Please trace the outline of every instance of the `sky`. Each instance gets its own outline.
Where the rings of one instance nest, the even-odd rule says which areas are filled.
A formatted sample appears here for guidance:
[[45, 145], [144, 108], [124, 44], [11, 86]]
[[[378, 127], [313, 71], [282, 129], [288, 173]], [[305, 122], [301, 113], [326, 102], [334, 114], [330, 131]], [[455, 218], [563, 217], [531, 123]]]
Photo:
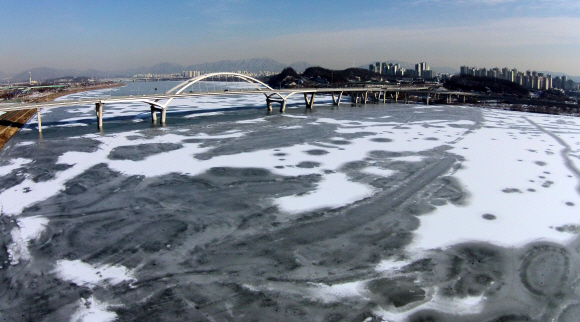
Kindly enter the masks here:
[[91, 68], [110, 71], [153, 65], [164, 61], [186, 65], [208, 62], [266, 57], [288, 64], [300, 61], [335, 69], [364, 65], [376, 61], [398, 60], [413, 63], [426, 61], [430, 66], [449, 66], [458, 70], [461, 65], [481, 67], [500, 67], [561, 72], [580, 77], [580, 0], [416, 0], [398, 1], [360, 0], [356, 1], [338, 0], [330, 1], [308, 0], [281, 1], [235, 0], [114, 0], [31, 0], [27, 1], [4, 1], [0, 7], [0, 72], [17, 73], [36, 67], [67, 68], [83, 70]]

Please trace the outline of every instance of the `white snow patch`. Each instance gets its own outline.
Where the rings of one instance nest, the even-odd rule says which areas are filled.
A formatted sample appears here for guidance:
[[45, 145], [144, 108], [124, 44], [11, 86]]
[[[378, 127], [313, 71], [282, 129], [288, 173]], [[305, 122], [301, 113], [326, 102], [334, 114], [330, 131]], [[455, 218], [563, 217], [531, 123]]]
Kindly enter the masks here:
[[93, 295], [89, 298], [80, 300], [78, 308], [75, 312], [71, 318], [71, 322], [111, 322], [117, 320], [117, 314], [114, 312], [108, 311], [108, 306], [106, 303], [98, 301]]
[[348, 283], [331, 285], [330, 286], [322, 283], [310, 283], [316, 287], [310, 290], [313, 297], [320, 299], [325, 303], [338, 302], [345, 298], [358, 297], [364, 297], [359, 290], [363, 290], [365, 285], [366, 281], [357, 281]]
[[17, 224], [19, 227], [21, 237], [24, 241], [28, 242], [32, 240], [37, 239], [45, 229], [49, 221], [46, 217], [35, 216], [33, 217], [25, 217], [17, 219]]
[[[433, 212], [420, 217], [421, 225], [415, 232], [416, 238], [408, 249], [426, 249], [443, 248], [450, 245], [466, 241], [483, 241], [506, 247], [519, 247], [536, 240], [544, 240], [565, 244], [576, 236], [560, 232], [553, 228], [571, 224], [580, 224], [578, 213], [580, 198], [576, 190], [578, 182], [574, 175], [566, 166], [559, 152], [564, 148], [556, 140], [533, 125], [524, 118], [533, 119], [537, 123], [544, 123], [543, 118], [525, 113], [511, 114], [509, 118], [503, 113], [483, 111], [486, 118], [485, 124], [495, 128], [482, 128], [472, 132], [456, 143], [451, 151], [464, 157], [463, 167], [454, 174], [471, 196], [463, 206], [450, 204], [439, 207]], [[496, 220], [486, 220], [481, 217], [485, 214], [495, 215]]]
[[404, 156], [402, 157], [394, 157], [393, 160], [394, 161], [415, 162], [420, 162], [424, 160], [424, 157], [422, 156]]
[[222, 115], [225, 113], [221, 112], [209, 112], [205, 113], [199, 113], [182, 116], [185, 118], [192, 118], [206, 116], [211, 116]]
[[364, 169], [363, 168], [362, 172], [366, 173], [383, 177], [388, 177], [396, 173], [396, 171], [388, 169], [384, 169], [377, 167], [368, 167]]
[[[374, 194], [375, 190], [366, 185], [350, 181], [346, 175], [342, 173], [333, 173], [325, 176], [317, 186], [316, 190], [301, 196], [288, 196], [280, 198], [274, 200], [274, 204], [280, 207], [282, 211], [290, 213], [299, 213], [328, 207], [333, 208], [338, 208], [350, 204], [368, 197]], [[348, 194], [344, 195], [343, 191], [348, 191]]]
[[116, 266], [106, 265], [97, 266], [82, 262], [81, 260], [58, 260], [55, 268], [53, 271], [60, 279], [74, 283], [79, 286], [93, 288], [97, 286], [107, 286], [104, 284], [114, 285], [129, 281], [135, 281], [133, 274], [130, 270], [125, 267], [120, 265]]
[[10, 174], [13, 170], [20, 168], [20, 167], [29, 163], [33, 161], [32, 160], [23, 158], [18, 158], [11, 160], [11, 164], [5, 166], [1, 166], [0, 169], [0, 175], [2, 176]]
[[27, 261], [30, 260], [30, 253], [28, 249], [29, 243], [32, 240], [37, 239], [44, 230], [46, 225], [48, 224], [48, 219], [38, 216], [36, 217], [24, 217], [17, 220], [17, 226], [12, 229], [10, 233], [12, 243], [7, 246], [7, 251], [9, 255], [10, 264], [15, 265], [19, 264], [21, 260]]
[[264, 122], [268, 121], [264, 118], [257, 118], [259, 119], [254, 119], [238, 121], [235, 123], [240, 124], [252, 124]]

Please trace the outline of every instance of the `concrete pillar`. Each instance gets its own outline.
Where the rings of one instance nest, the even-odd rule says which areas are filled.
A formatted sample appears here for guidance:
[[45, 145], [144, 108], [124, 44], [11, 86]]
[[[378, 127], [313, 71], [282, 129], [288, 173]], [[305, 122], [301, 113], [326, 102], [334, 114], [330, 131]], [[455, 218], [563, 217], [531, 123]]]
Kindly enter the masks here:
[[365, 91], [364, 94], [364, 98], [363, 96], [364, 102], [364, 104], [366, 104], [368, 100], [368, 91]]
[[271, 101], [268, 97], [266, 101], [267, 105], [267, 111], [270, 112], [272, 111], [272, 106]]
[[336, 93], [332, 92], [332, 97], [334, 106], [335, 105], [339, 105], [343, 94], [343, 92], [339, 92], [337, 96], [337, 98], [335, 98], [335, 94]]
[[286, 100], [287, 99], [283, 99], [281, 103], [280, 112], [280, 113], [284, 113], [285, 112]]
[[311, 109], [313, 108], [314, 99], [315, 97], [315, 93], [312, 93], [310, 99], [308, 99], [308, 97], [307, 93], [304, 93], [305, 105], [306, 103], [306, 108]]
[[429, 105], [429, 101], [430, 97], [428, 94], [426, 100], [426, 105]]
[[398, 98], [399, 92], [395, 92], [395, 102], [397, 103], [398, 102]]
[[405, 104], [408, 104], [408, 93], [405, 93], [404, 100]]
[[98, 102], [100, 103], [95, 103], [96, 114], [97, 118], [97, 123], [98, 129], [102, 129], [102, 125], [103, 109], [103, 103]]
[[466, 97], [464, 94], [463, 99], [463, 103], [467, 102], [466, 101]]
[[37, 112], [38, 126], [38, 131], [39, 133], [42, 132], [41, 119], [40, 108], [37, 108]]
[[155, 110], [154, 106], [151, 106], [151, 111], [152, 123], [156, 123], [157, 121], [156, 108]]
[[161, 110], [161, 121], [160, 119], [161, 124], [165, 124], [166, 120], [166, 109], [164, 108], [162, 109]]

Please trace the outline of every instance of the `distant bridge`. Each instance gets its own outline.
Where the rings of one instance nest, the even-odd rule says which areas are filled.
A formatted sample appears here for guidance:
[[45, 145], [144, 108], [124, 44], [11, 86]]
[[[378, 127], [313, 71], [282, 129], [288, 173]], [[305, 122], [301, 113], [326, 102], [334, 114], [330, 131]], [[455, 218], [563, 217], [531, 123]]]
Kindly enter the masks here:
[[[410, 94], [425, 95], [427, 105], [431, 96], [438, 97], [442, 95], [447, 97], [447, 102], [450, 102], [452, 96], [462, 97], [465, 103], [465, 96], [474, 96], [474, 94], [461, 92], [432, 91], [425, 87], [398, 86], [394, 87], [381, 86], [371, 87], [306, 88], [275, 89], [252, 77], [243, 74], [222, 72], [206, 74], [187, 80], [181, 83], [163, 94], [112, 97], [102, 98], [28, 104], [14, 104], [0, 107], [0, 112], [33, 109], [37, 109], [38, 125], [38, 131], [42, 131], [40, 110], [44, 109], [76, 105], [86, 105], [95, 104], [98, 128], [102, 129], [103, 115], [103, 106], [109, 103], [142, 102], [149, 105], [153, 122], [157, 122], [157, 112], [160, 112], [160, 123], [165, 124], [167, 109], [174, 99], [204, 96], [247, 95], [264, 94], [268, 111], [272, 111], [272, 103], [280, 103], [280, 113], [285, 111], [287, 99], [293, 95], [300, 94], [304, 95], [305, 107], [312, 110], [316, 94], [328, 94], [332, 96], [334, 105], [339, 105], [344, 94], [349, 95], [354, 103], [366, 103], [371, 100], [377, 102], [381, 100], [385, 102], [388, 96], [398, 102], [400, 94], [404, 94], [403, 100], [407, 103]], [[207, 81], [221, 82], [216, 90], [215, 84], [211, 89], [207, 82], [205, 83], [206, 91], [202, 91], [200, 81]], [[241, 88], [229, 85], [239, 84], [240, 81], [249, 84], [250, 88]], [[195, 84], [199, 85], [199, 91], [195, 92], [191, 90], [187, 92], [188, 88], [194, 89]], [[222, 80], [226, 80], [224, 88]]]

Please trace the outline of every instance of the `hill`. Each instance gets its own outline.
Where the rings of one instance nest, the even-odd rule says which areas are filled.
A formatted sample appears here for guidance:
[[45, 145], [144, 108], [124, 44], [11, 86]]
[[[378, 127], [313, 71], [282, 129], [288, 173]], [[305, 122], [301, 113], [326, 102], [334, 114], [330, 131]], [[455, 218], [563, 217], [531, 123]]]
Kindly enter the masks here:
[[529, 94], [529, 91], [516, 83], [501, 79], [464, 75], [452, 77], [444, 85], [445, 87], [451, 90], [474, 91], [483, 93], [488, 92], [504, 94], [512, 94], [525, 96]]

